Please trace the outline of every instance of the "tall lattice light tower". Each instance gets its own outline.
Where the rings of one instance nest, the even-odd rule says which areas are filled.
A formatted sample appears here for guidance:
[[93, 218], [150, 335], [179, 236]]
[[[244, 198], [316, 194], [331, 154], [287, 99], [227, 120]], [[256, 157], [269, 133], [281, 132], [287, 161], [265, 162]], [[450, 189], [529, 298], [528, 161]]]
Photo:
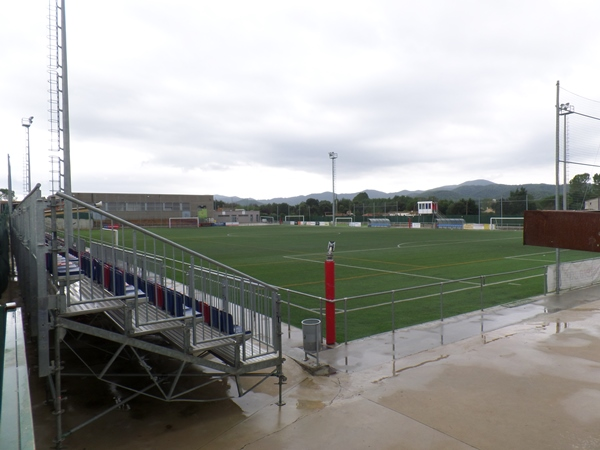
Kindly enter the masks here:
[[333, 226], [336, 226], [336, 205], [335, 182], [335, 163], [338, 156], [338, 154], [334, 152], [329, 152], [329, 156], [332, 162], [332, 207], [333, 213], [332, 220]]
[[24, 169], [23, 188], [25, 197], [31, 190], [31, 178], [30, 155], [30, 127], [33, 121], [33, 115], [28, 118], [22, 118], [22, 126], [26, 128], [26, 152], [24, 160]]
[[[49, 80], [49, 101], [51, 144], [50, 148], [51, 176], [51, 193], [62, 192], [72, 196], [71, 179], [70, 148], [70, 132], [68, 86], [66, 25], [65, 0], [50, 0], [49, 7], [49, 62], [48, 66]], [[70, 240], [72, 236], [72, 204], [67, 201], [64, 208], [64, 223], [66, 240]], [[69, 246], [70, 242], [65, 242]]]

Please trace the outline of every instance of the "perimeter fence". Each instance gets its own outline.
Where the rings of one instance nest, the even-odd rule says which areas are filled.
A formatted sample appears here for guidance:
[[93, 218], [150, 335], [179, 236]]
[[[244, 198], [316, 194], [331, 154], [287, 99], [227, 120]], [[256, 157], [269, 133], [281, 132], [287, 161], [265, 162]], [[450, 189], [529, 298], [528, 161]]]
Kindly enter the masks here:
[[441, 321], [462, 314], [477, 311], [484, 313], [500, 306], [529, 303], [535, 296], [546, 295], [547, 277], [548, 269], [546, 265], [527, 269], [479, 276], [384, 291], [329, 300], [325, 298], [289, 289], [280, 288], [282, 301], [288, 310], [281, 313], [288, 326], [288, 338], [291, 338], [291, 326], [300, 326], [302, 320], [308, 318], [320, 318], [323, 329], [321, 335], [325, 336], [326, 327], [325, 314], [325, 306], [327, 302], [335, 303], [336, 319], [336, 341], [345, 343], [349, 341], [428, 322]]

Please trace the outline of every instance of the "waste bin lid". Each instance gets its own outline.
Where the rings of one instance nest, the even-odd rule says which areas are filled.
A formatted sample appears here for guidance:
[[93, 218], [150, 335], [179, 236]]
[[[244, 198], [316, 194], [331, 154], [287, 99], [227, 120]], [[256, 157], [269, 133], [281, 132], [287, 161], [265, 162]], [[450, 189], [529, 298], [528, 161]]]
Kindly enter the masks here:
[[318, 325], [322, 322], [321, 321], [320, 319], [308, 318], [310, 319], [305, 319], [301, 321], [302, 325]]

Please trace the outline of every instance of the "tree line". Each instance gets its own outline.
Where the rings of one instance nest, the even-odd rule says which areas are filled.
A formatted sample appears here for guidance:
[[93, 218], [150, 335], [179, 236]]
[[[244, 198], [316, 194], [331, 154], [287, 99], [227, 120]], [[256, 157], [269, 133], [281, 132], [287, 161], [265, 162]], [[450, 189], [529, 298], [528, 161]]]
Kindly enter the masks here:
[[[437, 201], [439, 212], [447, 216], [455, 216], [476, 215], [486, 213], [501, 216], [522, 216], [525, 210], [544, 209], [554, 209], [554, 196], [538, 200], [530, 198], [526, 188], [520, 187], [510, 192], [508, 198], [492, 199], [481, 199], [463, 198], [458, 200], [440, 199], [433, 197], [412, 197], [403, 195], [386, 198], [370, 198], [366, 192], [359, 193], [352, 199], [338, 199], [336, 209], [337, 215], [368, 216], [383, 216], [404, 213], [410, 213], [417, 214], [417, 201]], [[244, 208], [250, 210], [260, 210], [261, 216], [270, 216], [282, 219], [287, 215], [303, 215], [308, 220], [332, 216], [332, 201], [309, 198], [299, 204], [293, 205], [286, 203], [251, 204], [242, 206], [234, 203], [229, 203], [219, 200], [215, 202], [215, 208], [233, 209], [238, 208]]]
[[577, 174], [570, 180], [567, 198], [567, 209], [574, 210], [581, 210], [585, 209], [585, 202], [591, 200], [596, 199], [600, 197], [600, 174], [595, 174], [591, 177], [589, 173]]

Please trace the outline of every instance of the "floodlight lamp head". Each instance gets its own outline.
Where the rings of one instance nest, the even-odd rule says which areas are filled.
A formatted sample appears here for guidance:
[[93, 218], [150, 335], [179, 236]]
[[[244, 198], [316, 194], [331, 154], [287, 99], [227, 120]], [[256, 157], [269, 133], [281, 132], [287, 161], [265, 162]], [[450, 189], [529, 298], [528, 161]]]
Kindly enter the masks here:
[[330, 159], [336, 159], [338, 157], [337, 153], [333, 152], [329, 152], [329, 155]]
[[559, 114], [562, 115], [566, 115], [570, 114], [574, 112], [574, 106], [569, 103], [564, 103], [566, 104], [561, 104], [559, 108]]
[[33, 119], [33, 116], [28, 117], [30, 118], [23, 118], [22, 121], [22, 126], [29, 128], [32, 123]]

